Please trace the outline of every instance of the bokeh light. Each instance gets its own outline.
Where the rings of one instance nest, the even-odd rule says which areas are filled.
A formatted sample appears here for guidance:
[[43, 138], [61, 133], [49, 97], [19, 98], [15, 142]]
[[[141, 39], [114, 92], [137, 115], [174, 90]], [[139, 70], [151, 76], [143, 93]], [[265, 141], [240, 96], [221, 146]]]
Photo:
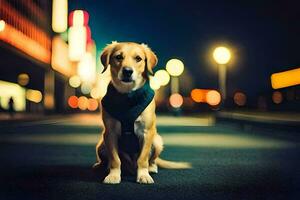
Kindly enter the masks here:
[[192, 90], [190, 95], [192, 100], [198, 103], [205, 102], [206, 102], [206, 94], [208, 91], [209, 90], [198, 89], [194, 89]]
[[101, 89], [96, 87], [92, 89], [90, 93], [91, 97], [95, 99], [97, 99], [101, 98]]
[[182, 61], [178, 59], [172, 59], [168, 61], [166, 65], [166, 69], [168, 73], [172, 76], [178, 76], [182, 74], [184, 70], [184, 65]]
[[18, 77], [18, 84], [22, 86], [26, 86], [29, 82], [29, 75], [25, 73], [21, 73], [23, 74], [19, 74]]
[[78, 97], [74, 96], [70, 96], [68, 99], [68, 105], [72, 108], [77, 108], [78, 106]]
[[158, 70], [155, 74], [154, 76], [157, 78], [160, 83], [161, 86], [164, 86], [168, 84], [170, 80], [170, 76], [168, 72], [165, 70]]
[[69, 26], [87, 26], [88, 24], [89, 19], [89, 15], [87, 11], [81, 10], [75, 10], [71, 12], [70, 11], [69, 18]]
[[83, 96], [81, 96], [80, 98], [79, 96], [78, 103], [78, 108], [81, 110], [86, 110], [87, 109], [89, 105], [89, 101], [87, 97]]
[[231, 54], [229, 49], [225, 47], [221, 46], [222, 47], [218, 47], [214, 50], [213, 55], [214, 60], [219, 64], [227, 64], [229, 61], [231, 57]]
[[97, 110], [98, 106], [98, 101], [96, 99], [90, 98], [88, 100], [88, 109], [89, 111], [93, 111]]
[[84, 94], [89, 94], [90, 93], [92, 89], [92, 85], [88, 83], [82, 83], [81, 88], [81, 92]]
[[154, 90], [158, 90], [160, 87], [160, 82], [157, 77], [153, 76], [150, 76], [150, 87]]
[[74, 88], [76, 88], [80, 86], [81, 84], [81, 80], [79, 76], [75, 75], [73, 76], [69, 79], [69, 85]]
[[68, 24], [68, 0], [53, 0], [52, 15], [52, 28], [54, 32], [61, 33], [65, 31], [66, 31]]
[[279, 91], [274, 91], [272, 95], [272, 99], [275, 104], [279, 104], [282, 103], [283, 99], [283, 96], [281, 92]]
[[4, 20], [0, 20], [0, 33], [2, 30], [3, 32], [5, 28], [5, 24], [6, 25]]
[[207, 92], [206, 97], [206, 101], [209, 105], [214, 106], [218, 105], [221, 101], [221, 96], [219, 92], [215, 90], [209, 90], [211, 91]]
[[276, 89], [288, 87], [298, 85], [300, 84], [300, 68], [296, 68], [298, 69], [288, 70], [283, 72], [275, 73], [271, 75], [271, 84], [273, 89]]
[[178, 93], [174, 93], [176, 94], [172, 94], [169, 99], [169, 101], [170, 105], [174, 108], [180, 108], [182, 106], [183, 102], [183, 97]]
[[246, 103], [247, 99], [246, 95], [242, 92], [236, 92], [234, 95], [234, 103], [239, 106], [244, 106]]
[[26, 99], [33, 102], [38, 103], [42, 101], [42, 93], [40, 91], [36, 90], [28, 89], [26, 92]]

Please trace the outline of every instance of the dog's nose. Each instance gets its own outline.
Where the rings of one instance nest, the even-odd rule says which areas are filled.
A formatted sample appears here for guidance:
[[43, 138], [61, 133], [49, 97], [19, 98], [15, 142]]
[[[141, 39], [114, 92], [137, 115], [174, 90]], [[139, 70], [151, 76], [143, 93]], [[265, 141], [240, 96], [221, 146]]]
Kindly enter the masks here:
[[132, 73], [133, 73], [133, 69], [129, 67], [124, 67], [122, 70], [123, 75], [126, 77], [131, 77]]

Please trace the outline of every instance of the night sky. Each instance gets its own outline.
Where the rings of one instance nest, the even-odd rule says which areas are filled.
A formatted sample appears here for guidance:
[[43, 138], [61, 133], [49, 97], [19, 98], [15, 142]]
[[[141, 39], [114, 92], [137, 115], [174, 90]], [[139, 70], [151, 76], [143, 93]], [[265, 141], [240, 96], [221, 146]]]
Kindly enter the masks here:
[[296, 68], [300, 66], [299, 46], [300, 42], [300, 1], [234, 1], [230, 0], [222, 1], [189, 1], [149, 0], [145, 1], [131, 0], [98, 1], [93, 0], [70, 0], [68, 9], [86, 9], [90, 15], [90, 25], [99, 53], [106, 43], [113, 41], [130, 41], [147, 43], [158, 55], [159, 61], [157, 69], [162, 68], [170, 58], [180, 58], [193, 76], [197, 88], [218, 88], [218, 80], [216, 64], [211, 61], [212, 48], [218, 44], [224, 44], [233, 49], [234, 58], [228, 67], [228, 89], [229, 95], [236, 90], [241, 90], [252, 96], [271, 92], [270, 75], [275, 72]]

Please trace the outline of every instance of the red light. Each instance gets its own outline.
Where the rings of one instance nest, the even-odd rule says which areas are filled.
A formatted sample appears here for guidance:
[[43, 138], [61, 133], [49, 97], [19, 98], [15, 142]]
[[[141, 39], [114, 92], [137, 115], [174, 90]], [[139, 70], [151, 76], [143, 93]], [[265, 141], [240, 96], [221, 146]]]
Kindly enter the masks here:
[[68, 105], [72, 108], [77, 108], [78, 106], [78, 97], [74, 96], [70, 96], [68, 100]]
[[84, 18], [78, 19], [80, 20], [79, 24], [77, 25], [86, 26], [87, 26], [89, 21], [89, 15], [87, 11], [81, 10], [75, 10], [71, 12], [70, 11], [69, 18], [69, 26], [73, 26], [73, 25], [78, 23], [76, 20], [79, 18], [75, 15], [77, 14], [78, 16], [78, 14], [82, 16]]

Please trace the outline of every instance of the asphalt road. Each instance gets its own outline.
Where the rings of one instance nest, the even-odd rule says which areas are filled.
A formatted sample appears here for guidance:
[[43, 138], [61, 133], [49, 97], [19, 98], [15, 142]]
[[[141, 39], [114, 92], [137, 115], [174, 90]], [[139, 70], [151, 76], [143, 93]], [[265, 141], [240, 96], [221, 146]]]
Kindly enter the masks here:
[[155, 185], [142, 185], [135, 183], [135, 176], [123, 176], [121, 185], [106, 185], [101, 183], [102, 175], [98, 172], [94, 172], [91, 167], [95, 160], [94, 147], [99, 136], [98, 117], [94, 115], [79, 115], [64, 118], [21, 123], [8, 123], [0, 127], [0, 200], [13, 199], [113, 199], [139, 199], [143, 200], [152, 199], [283, 199], [300, 199], [300, 186], [299, 143], [289, 137], [276, 137], [276, 130], [271, 130], [266, 134], [255, 129], [241, 129], [240, 126], [221, 124], [215, 125], [213, 119], [209, 117], [196, 118], [178, 117], [180, 118], [164, 117], [158, 117], [158, 129], [165, 141], [165, 150], [161, 156], [169, 160], [188, 161], [193, 164], [193, 169], [183, 170], [172, 170], [160, 169], [158, 174], [153, 175]]

